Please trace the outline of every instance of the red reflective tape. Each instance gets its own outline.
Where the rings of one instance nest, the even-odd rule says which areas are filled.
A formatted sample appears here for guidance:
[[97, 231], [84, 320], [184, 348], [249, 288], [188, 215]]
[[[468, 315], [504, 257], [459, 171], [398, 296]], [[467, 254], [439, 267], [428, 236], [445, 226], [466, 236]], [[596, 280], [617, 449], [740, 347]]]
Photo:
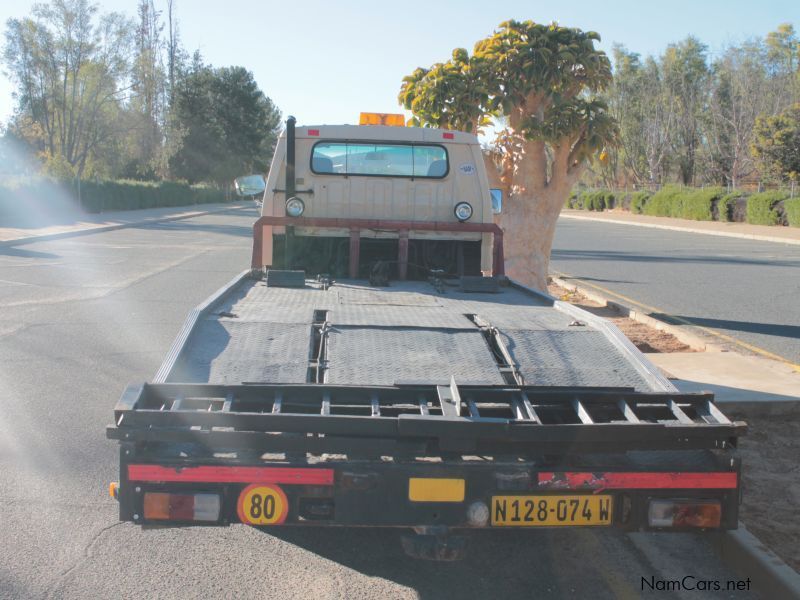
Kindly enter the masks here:
[[224, 466], [168, 467], [156, 465], [128, 465], [128, 478], [132, 481], [165, 482], [198, 482], [221, 483], [265, 483], [288, 484], [333, 485], [334, 473], [332, 469], [266, 467]]
[[319, 129], [308, 129], [308, 135], [311, 136], [319, 136], [320, 132], [319, 133]]
[[539, 472], [538, 477], [538, 483], [539, 487], [555, 489], [735, 489], [737, 485], [737, 474], [732, 472], [687, 473], [677, 472], [603, 472], [599, 473], [583, 472]]

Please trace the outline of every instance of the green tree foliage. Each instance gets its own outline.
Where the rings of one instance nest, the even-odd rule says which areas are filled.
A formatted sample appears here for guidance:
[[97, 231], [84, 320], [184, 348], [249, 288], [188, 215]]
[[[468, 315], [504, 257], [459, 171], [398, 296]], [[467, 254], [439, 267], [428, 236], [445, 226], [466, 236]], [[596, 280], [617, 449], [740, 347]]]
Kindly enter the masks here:
[[707, 47], [694, 37], [690, 36], [681, 42], [668, 47], [662, 59], [665, 82], [677, 106], [677, 114], [675, 122], [675, 134], [673, 138], [673, 149], [682, 182], [687, 185], [693, 183], [697, 154], [701, 139], [701, 121], [709, 73], [706, 60]]
[[150, 179], [156, 179], [164, 139], [168, 107], [167, 102], [167, 76], [163, 63], [163, 57], [165, 46], [163, 39], [163, 24], [152, 0], [139, 0], [137, 11], [138, 21], [134, 36], [134, 49], [131, 73], [131, 91], [128, 106], [128, 116], [131, 132], [127, 138], [129, 159], [123, 174], [130, 177]]
[[127, 74], [131, 25], [130, 21], [117, 12], [97, 16], [97, 8], [84, 0], [54, 0], [49, 4], [36, 4], [29, 17], [8, 20], [2, 58], [17, 88], [18, 116], [12, 128], [40, 152], [45, 160], [80, 175], [93, 160], [115, 149], [119, 138], [118, 125], [121, 108], [121, 82]]
[[52, 0], [47, 4], [36, 4], [28, 17], [8, 20], [1, 59], [16, 86], [17, 107], [4, 135], [14, 142], [16, 156], [37, 156], [46, 173], [59, 178], [122, 178], [152, 180], [182, 177], [196, 181], [222, 182], [251, 169], [266, 170], [276, 138], [279, 112], [257, 87], [251, 75], [240, 66], [217, 70], [198, 61], [191, 65], [181, 44], [173, 0], [166, 1], [166, 24], [155, 0], [138, 0], [136, 21], [116, 13], [102, 14], [87, 0]]
[[[403, 80], [399, 99], [420, 125], [475, 131], [491, 116], [502, 117], [508, 126], [498, 139], [496, 155], [502, 170], [495, 179], [508, 193], [501, 220], [506, 229], [506, 268], [510, 275], [543, 289], [546, 285], [547, 268], [556, 219], [572, 187], [591, 158], [616, 140], [617, 127], [604, 102], [595, 96], [611, 82], [610, 64], [606, 54], [594, 47], [600, 35], [573, 28], [510, 20], [502, 23], [493, 34], [477, 42], [471, 56], [463, 49], [455, 50], [450, 61], [419, 69]], [[527, 227], [536, 229], [534, 236]]]
[[774, 116], [764, 116], [757, 118], [755, 126], [755, 139], [752, 146], [752, 153], [761, 164], [763, 171], [779, 178], [787, 178], [795, 181], [800, 179], [800, 102], [783, 112]]
[[619, 146], [611, 149], [609, 161], [593, 168], [583, 181], [586, 185], [631, 186], [666, 184], [672, 182], [696, 185], [722, 185], [731, 188], [744, 184], [753, 184], [771, 174], [752, 154], [757, 118], [775, 116], [800, 100], [800, 45], [792, 24], [783, 24], [764, 38], [755, 38], [709, 53], [703, 43], [691, 37], [670, 46], [659, 56], [643, 58], [619, 45], [614, 48], [614, 82], [605, 93], [612, 114], [620, 124]]
[[782, 96], [793, 95], [797, 98], [800, 87], [800, 41], [792, 24], [788, 23], [783, 23], [774, 31], [768, 34], [765, 41], [768, 61], [768, 67]]
[[711, 66], [711, 85], [707, 109], [704, 113], [703, 126], [707, 148], [707, 162], [713, 181], [736, 187], [741, 180], [752, 176], [755, 168], [749, 148], [753, 140], [755, 120], [761, 114], [769, 111], [776, 95], [764, 92], [770, 89], [770, 80], [764, 67], [766, 54], [763, 44], [750, 42], [737, 46], [730, 47]]
[[197, 58], [193, 69], [175, 85], [173, 113], [177, 127], [183, 131], [183, 144], [171, 159], [171, 169], [176, 176], [190, 182], [205, 181], [226, 182], [243, 173], [267, 170], [280, 124], [280, 113], [258, 87], [251, 73], [242, 67], [214, 68], [204, 65]]
[[451, 60], [444, 63], [437, 63], [428, 69], [418, 68], [410, 75], [404, 78], [399, 100], [407, 108], [412, 111], [411, 125], [420, 126], [424, 125], [476, 133], [489, 123], [487, 105], [489, 98], [486, 82], [488, 63], [477, 56], [472, 56], [462, 47], [453, 51]]

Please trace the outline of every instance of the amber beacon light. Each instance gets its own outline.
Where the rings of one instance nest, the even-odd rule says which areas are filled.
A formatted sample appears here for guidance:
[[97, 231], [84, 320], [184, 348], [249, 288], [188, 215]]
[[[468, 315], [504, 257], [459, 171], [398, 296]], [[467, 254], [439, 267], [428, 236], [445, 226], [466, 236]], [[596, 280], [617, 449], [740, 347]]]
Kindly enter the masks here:
[[379, 113], [361, 112], [360, 114], [359, 125], [378, 125], [402, 127], [405, 127], [405, 118], [403, 114]]

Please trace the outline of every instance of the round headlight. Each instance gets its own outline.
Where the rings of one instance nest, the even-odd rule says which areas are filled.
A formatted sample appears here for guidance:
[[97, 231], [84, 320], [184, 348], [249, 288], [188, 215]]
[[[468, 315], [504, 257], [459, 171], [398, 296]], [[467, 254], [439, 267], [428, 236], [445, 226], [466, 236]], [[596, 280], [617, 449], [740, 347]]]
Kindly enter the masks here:
[[286, 213], [291, 217], [298, 217], [302, 215], [304, 211], [305, 207], [303, 201], [296, 197], [290, 197], [286, 202]]
[[456, 205], [454, 209], [454, 213], [456, 217], [459, 221], [463, 222], [471, 218], [473, 212], [473, 208], [469, 203], [465, 202], [461, 202]]

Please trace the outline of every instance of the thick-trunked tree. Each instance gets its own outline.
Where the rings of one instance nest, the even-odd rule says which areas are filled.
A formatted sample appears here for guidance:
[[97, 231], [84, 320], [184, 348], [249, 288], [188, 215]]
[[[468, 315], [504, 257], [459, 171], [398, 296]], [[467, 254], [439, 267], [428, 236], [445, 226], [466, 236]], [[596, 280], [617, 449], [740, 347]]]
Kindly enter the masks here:
[[606, 54], [594, 47], [600, 35], [574, 28], [511, 20], [502, 23], [492, 35], [476, 43], [471, 56], [466, 49], [456, 49], [449, 61], [417, 69], [403, 80], [399, 101], [414, 114], [413, 124], [477, 133], [497, 117], [505, 126], [486, 155], [490, 185], [504, 189], [506, 198], [498, 223], [504, 228], [506, 272], [513, 278], [542, 290], [546, 289], [549, 259], [557, 219], [571, 189], [590, 160], [616, 141], [617, 127], [604, 102], [593, 96], [611, 82], [611, 66]]

